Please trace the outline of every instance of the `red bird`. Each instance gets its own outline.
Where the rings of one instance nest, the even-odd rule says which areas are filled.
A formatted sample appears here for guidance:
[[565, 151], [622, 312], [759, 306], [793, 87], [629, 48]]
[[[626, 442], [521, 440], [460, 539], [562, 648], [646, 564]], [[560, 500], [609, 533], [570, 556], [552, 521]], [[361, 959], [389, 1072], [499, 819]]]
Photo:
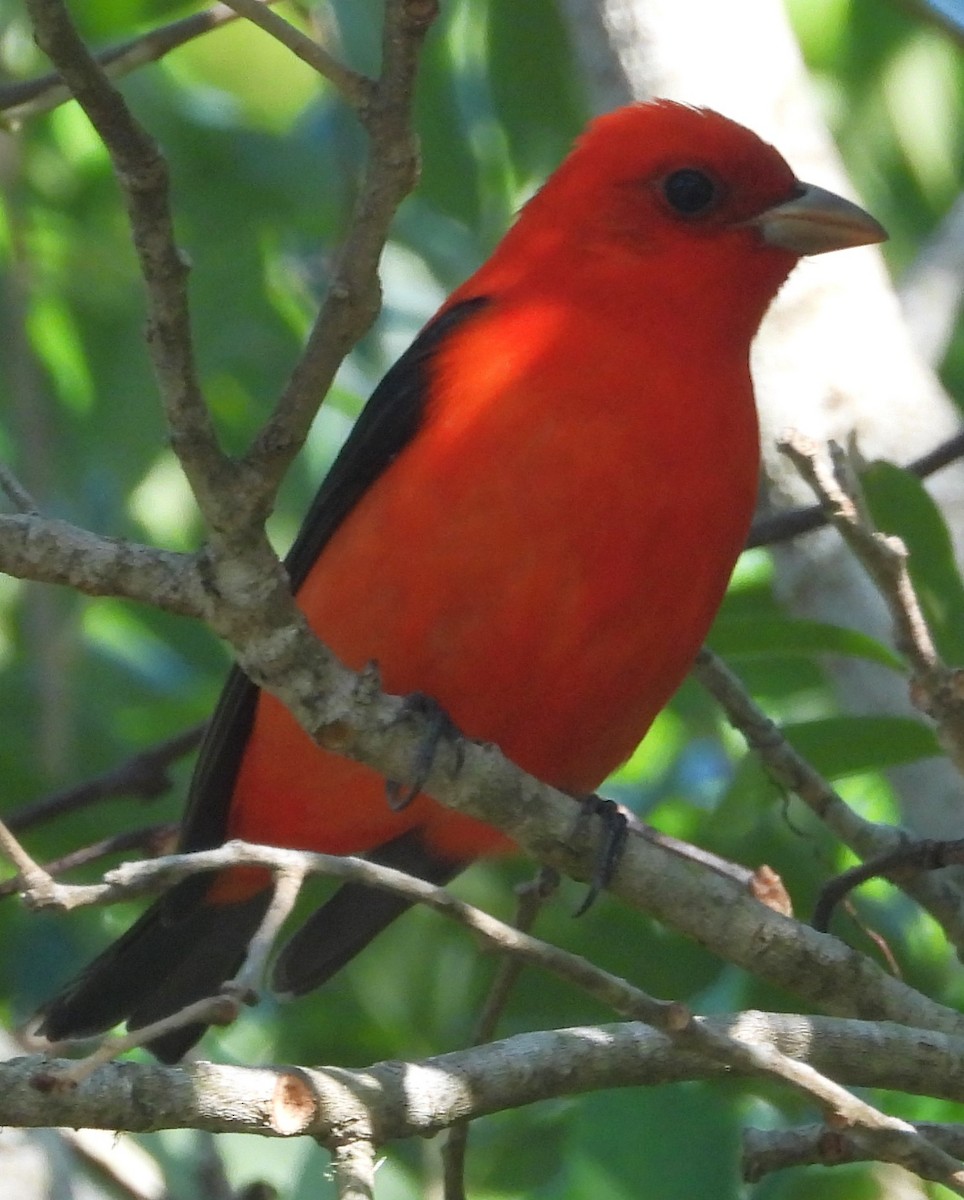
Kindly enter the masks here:
[[[746, 535], [758, 487], [758, 431], [748, 363], [750, 345], [765, 310], [800, 256], [883, 240], [882, 227], [848, 201], [798, 181], [782, 157], [751, 132], [715, 113], [659, 100], [624, 108], [596, 120], [477, 273], [457, 290], [377, 387], [315, 500], [286, 562], [298, 601], [318, 636], [354, 669], [377, 660], [386, 691], [431, 695], [469, 737], [493, 741], [525, 770], [576, 796], [591, 793], [630, 754], [683, 677], [711, 623]], [[399, 811], [386, 804], [384, 780], [371, 769], [319, 749], [279, 703], [234, 669], [222, 694], [194, 773], [181, 842], [184, 851], [216, 846], [228, 838], [334, 853], [360, 853], [433, 881], [447, 881], [477, 857], [511, 848], [502, 833], [420, 796]], [[101, 1032], [124, 1020], [136, 1029], [216, 991], [239, 967], [271, 895], [267, 873], [248, 869], [191, 879], [176, 886], [43, 1011], [42, 1032], [53, 1041]], [[307, 922], [281, 954], [273, 980], [283, 991], [300, 994], [324, 982], [408, 906], [399, 898], [347, 884]], [[204, 1032], [196, 1025], [153, 1040], [152, 1050], [173, 1062]]]

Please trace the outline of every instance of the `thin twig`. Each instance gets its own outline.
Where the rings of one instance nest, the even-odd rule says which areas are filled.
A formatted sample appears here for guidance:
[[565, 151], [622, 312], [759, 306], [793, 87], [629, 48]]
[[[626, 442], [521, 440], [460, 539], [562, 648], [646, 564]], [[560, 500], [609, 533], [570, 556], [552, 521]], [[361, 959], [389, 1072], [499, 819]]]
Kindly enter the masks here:
[[[738, 678], [717, 655], [705, 647], [699, 653], [692, 674], [724, 709], [730, 722], [744, 737], [749, 748], [758, 754], [764, 768], [779, 787], [798, 796], [826, 825], [836, 837], [864, 860], [905, 847], [911, 836], [901, 829], [870, 822], [859, 816], [810, 762], [797, 752], [773, 721], [756, 705]], [[964, 952], [964, 922], [958, 890], [937, 876], [920, 874], [910, 877], [896, 875], [893, 880], [938, 920], [952, 943]]]
[[237, 14], [246, 18], [269, 34], [334, 86], [345, 101], [353, 108], [363, 111], [371, 99], [376, 84], [364, 75], [352, 70], [339, 61], [317, 42], [276, 13], [266, 7], [267, 0], [226, 0], [227, 5]]
[[122, 1037], [107, 1037], [89, 1054], [73, 1063], [68, 1070], [56, 1074], [56, 1085], [75, 1087], [106, 1062], [133, 1049], [150, 1045], [155, 1039], [192, 1025], [229, 1024], [236, 1020], [243, 1006], [256, 1003], [262, 986], [265, 969], [286, 921], [297, 901], [306, 873], [301, 863], [293, 862], [274, 871], [272, 900], [259, 926], [247, 947], [243, 961], [232, 978], [223, 982], [217, 992], [193, 1002], [157, 1021], [132, 1029]]
[[[886, 1116], [804, 1063], [798, 1062], [769, 1046], [750, 1045], [696, 1020], [682, 1004], [661, 1001], [585, 960], [525, 934], [448, 894], [444, 889], [378, 865], [358, 860], [230, 843], [218, 850], [131, 865], [110, 873], [109, 879], [141, 883], [147, 878], [224, 866], [228, 857], [232, 865], [263, 865], [275, 870], [288, 868], [362, 878], [370, 885], [395, 891], [458, 920], [495, 948], [559, 976], [630, 1019], [643, 1020], [671, 1038], [678, 1047], [750, 1074], [779, 1079], [819, 1104], [833, 1120], [889, 1132], [897, 1154], [918, 1157], [953, 1183], [958, 1165], [931, 1146], [906, 1123]], [[228, 1002], [219, 1012], [216, 1004], [232, 999], [226, 993], [212, 1001], [193, 1005], [171, 1018], [120, 1039], [112, 1039], [72, 1068], [65, 1082], [73, 1084], [114, 1055], [185, 1024], [233, 1018]]]
[[[120, 45], [97, 53], [95, 58], [110, 79], [119, 79], [144, 65], [158, 60], [171, 51], [204, 34], [236, 19], [238, 15], [226, 5], [218, 3], [207, 10], [169, 23], [146, 32]], [[34, 79], [0, 85], [0, 112], [4, 113], [6, 122], [12, 125], [29, 117], [48, 111], [74, 98], [58, 72], [52, 72]], [[264, 3], [276, 3], [278, 0], [263, 0]]]
[[[762, 514], [754, 520], [746, 544], [747, 548], [776, 544], [825, 527], [830, 521], [820, 504]], [[959, 460], [964, 454], [964, 432], [960, 432], [917, 459], [907, 464], [905, 469], [922, 479]]]
[[[518, 960], [508, 959], [501, 962], [497, 969], [471, 1039], [470, 1045], [480, 1045], [493, 1039], [512, 990], [525, 965]], [[541, 910], [559, 888], [559, 873], [547, 868], [541, 868], [532, 880], [519, 886], [516, 890], [518, 901], [512, 927], [524, 933], [530, 933]]]
[[48, 889], [55, 885], [49, 875], [28, 853], [4, 822], [0, 819], [0, 853], [16, 869], [18, 889], [45, 896], [50, 894]]
[[904, 877], [909, 873], [915, 878], [922, 872], [941, 870], [946, 867], [964, 865], [964, 839], [941, 841], [930, 839], [921, 839], [898, 846], [888, 852], [873, 857], [833, 878], [822, 888], [813, 912], [811, 925], [820, 930], [827, 929], [834, 910], [852, 890], [874, 877], [885, 877], [892, 880]]
[[[239, 992], [233, 991], [228, 982], [218, 994], [190, 1004], [167, 1017], [137, 1028], [124, 1035], [104, 1037], [92, 1052], [79, 1059], [51, 1068], [47, 1075], [46, 1086], [51, 1090], [73, 1089], [87, 1080], [101, 1067], [130, 1051], [141, 1047], [156, 1039], [194, 1024], [213, 1025], [228, 1025], [236, 1019], [246, 998]], [[26, 1040], [35, 1044], [43, 1044], [43, 1040], [28, 1034]]]
[[412, 124], [412, 109], [419, 50], [437, 7], [434, 0], [387, 0], [385, 8], [381, 71], [368, 105], [359, 112], [369, 136], [368, 160], [353, 213], [324, 302], [309, 335], [303, 355], [294, 368], [272, 414], [247, 453], [243, 462], [266, 487], [274, 488], [303, 443], [322, 397], [326, 395], [344, 355], [369, 327], [381, 305], [377, 267], [397, 207], [413, 187], [418, 175], [418, 146]]
[[[68, 872], [101, 860], [106, 857], [127, 851], [136, 850], [156, 856], [171, 851], [176, 843], [179, 825], [175, 823], [163, 823], [123, 832], [78, 849], [42, 864], [42, 868], [50, 877], [57, 878]], [[23, 889], [19, 877], [0, 883], [0, 897], [18, 894]], [[8, 829], [12, 828], [8, 822]]]
[[173, 783], [167, 770], [170, 765], [196, 749], [206, 729], [206, 722], [201, 722], [133, 755], [118, 765], [98, 776], [14, 810], [5, 817], [10, 830], [21, 831], [101, 801], [123, 796], [151, 801], [169, 791]]
[[888, 603], [894, 623], [896, 645], [915, 673], [926, 677], [940, 665], [938, 655], [909, 577], [906, 548], [899, 539], [881, 534], [873, 525], [859, 483], [846, 455], [836, 443], [829, 443], [830, 462], [825, 461], [818, 443], [795, 432], [778, 443], [778, 447], [793, 463], [818, 496], [829, 518]]
[[33, 515], [39, 513], [39, 506], [30, 493], [23, 485], [12, 470], [5, 464], [0, 461], [0, 488], [14, 506], [17, 512], [26, 515]]
[[[887, 1141], [880, 1142], [865, 1131], [829, 1128], [825, 1125], [808, 1125], [786, 1130], [764, 1130], [749, 1128], [744, 1131], [742, 1151], [742, 1176], [747, 1183], [755, 1183], [777, 1171], [808, 1165], [836, 1166], [846, 1163], [874, 1161], [897, 1161], [920, 1176], [940, 1182], [946, 1182], [942, 1174], [928, 1174], [929, 1164], [925, 1162], [900, 1160], [890, 1155]], [[961, 1126], [928, 1122], [914, 1122], [914, 1128], [934, 1146], [958, 1159], [964, 1157], [964, 1130]]]
[[172, 435], [172, 444], [202, 512], [213, 528], [223, 528], [233, 512], [237, 471], [219, 446], [212, 421], [201, 395], [195, 359], [187, 295], [188, 266], [176, 243], [170, 202], [168, 167], [153, 138], [144, 130], [79, 35], [61, 0], [26, 0], [38, 44], [49, 57], [105, 144], [123, 193], [147, 298], [147, 344]]
[[307, 873], [299, 867], [294, 867], [277, 871], [274, 875], [274, 892], [271, 903], [248, 947], [244, 962], [232, 981], [232, 987], [244, 992], [249, 991], [256, 994], [261, 988], [266, 965], [274, 949], [284, 924], [290, 915], [299, 897]]
[[[514, 956], [507, 956], [500, 961], [478, 1020], [470, 1044], [476, 1046], [492, 1040], [512, 990], [524, 967], [523, 962]], [[467, 1120], [452, 1124], [442, 1149], [443, 1171], [443, 1200], [466, 1200], [465, 1181], [465, 1164], [471, 1122]], [[538, 915], [546, 901], [558, 888], [559, 878], [556, 872], [542, 868], [533, 879], [517, 888], [518, 903], [512, 927], [527, 933], [531, 931]]]
[[415, 903], [422, 903], [465, 926], [497, 951], [510, 952], [565, 979], [626, 1016], [662, 1026], [676, 1006], [653, 999], [616, 976], [595, 967], [579, 957], [542, 942], [451, 895], [445, 889], [399, 871], [363, 859], [261, 846], [233, 840], [214, 850], [167, 856], [159, 859], [124, 864], [106, 873], [103, 884], [96, 887], [61, 885], [51, 897], [43, 890], [33, 900], [36, 906], [66, 909], [113, 902], [164, 888], [192, 875], [239, 866], [261, 866], [275, 873], [320, 874], [400, 894]]
[[912, 671], [911, 694], [915, 705], [935, 720], [941, 742], [961, 774], [964, 770], [964, 671], [949, 668], [940, 658], [922, 610], [908, 568], [906, 548], [900, 539], [877, 531], [870, 517], [849, 455], [834, 443], [830, 443], [831, 468], [826, 462], [817, 443], [794, 432], [778, 445], [819, 497], [828, 516], [878, 590], [888, 608], [893, 623], [895, 644]]
[[198, 1196], [204, 1197], [204, 1200], [240, 1200], [247, 1195], [247, 1189], [240, 1193], [235, 1191], [228, 1177], [223, 1158], [220, 1151], [222, 1143], [208, 1131], [198, 1131], [197, 1140], [197, 1155], [193, 1171]]
[[[611, 892], [686, 935], [697, 937], [715, 953], [834, 1012], [853, 1012], [857, 996], [863, 1015], [940, 1028], [956, 1028], [960, 1017], [883, 973], [873, 962], [834, 939], [820, 935], [761, 906], [736, 883], [678, 859], [645, 839], [633, 836], [612, 882]], [[574, 838], [575, 802], [520, 772], [492, 747], [466, 741], [461, 754], [440, 753], [425, 788], [434, 798], [501, 828], [537, 858], [576, 878], [587, 879], [596, 857], [594, 836]], [[410, 730], [397, 730], [382, 718], [398, 712], [398, 702], [385, 697], [372, 708], [368, 694], [362, 713], [343, 707], [329, 748], [342, 752], [347, 748], [388, 775], [404, 780], [411, 763]], [[177, 862], [181, 870], [217, 869], [233, 865], [231, 846]], [[80, 899], [105, 902], [118, 893], [104, 887], [82, 893]], [[282, 867], [292, 861], [275, 849], [268, 868]], [[367, 882], [363, 871], [372, 871], [372, 864], [356, 864], [355, 882]], [[327, 859], [332, 874], [346, 871], [345, 860]], [[380, 726], [377, 738], [366, 731], [374, 721]], [[143, 864], [138, 870], [157, 872], [155, 864]], [[453, 774], [454, 758], [462, 759], [462, 769]], [[140, 890], [148, 890], [147, 875], [141, 877]], [[72, 891], [69, 905], [80, 902]]]
[[685, 1022], [676, 1033], [674, 1041], [679, 1048], [696, 1050], [749, 1074], [778, 1078], [818, 1104], [824, 1111], [827, 1121], [836, 1127], [849, 1128], [859, 1137], [868, 1132], [888, 1161], [900, 1162], [928, 1178], [940, 1178], [955, 1194], [964, 1195], [964, 1166], [956, 1159], [932, 1144], [908, 1122], [888, 1115], [861, 1099], [810, 1066], [782, 1054], [771, 1046], [737, 1041], [725, 1034], [721, 1037], [680, 1008]]
[[374, 1200], [375, 1190], [376, 1150], [370, 1136], [366, 1137], [354, 1130], [351, 1137], [339, 1142], [334, 1148], [332, 1154], [332, 1164], [337, 1200]]
[[[109, 1182], [111, 1195], [121, 1200], [169, 1200], [170, 1195], [163, 1172], [156, 1158], [132, 1137], [115, 1131], [111, 1132], [86, 1128], [74, 1129], [61, 1127], [58, 1131], [74, 1155]], [[204, 1200], [218, 1200], [206, 1192]], [[60, 1193], [52, 1188], [48, 1195]]]

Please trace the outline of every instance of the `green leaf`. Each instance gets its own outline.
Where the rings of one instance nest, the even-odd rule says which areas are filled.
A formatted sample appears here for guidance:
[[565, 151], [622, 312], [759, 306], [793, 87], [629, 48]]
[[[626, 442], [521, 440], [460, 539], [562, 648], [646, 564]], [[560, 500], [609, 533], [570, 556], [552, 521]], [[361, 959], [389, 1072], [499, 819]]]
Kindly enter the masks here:
[[812, 656], [819, 654], [845, 655], [875, 662], [902, 673], [905, 669], [902, 660], [888, 647], [859, 631], [840, 626], [814, 621], [773, 618], [755, 618], [751, 621], [723, 618], [716, 623], [709, 640], [713, 649], [725, 658]]
[[869, 770], [881, 770], [941, 754], [942, 750], [932, 729], [914, 718], [887, 716], [839, 716], [785, 726], [783, 731], [792, 746], [828, 778], [834, 779]]
[[[942, 754], [936, 735], [927, 725], [912, 718], [888, 716], [839, 716], [785, 725], [781, 730], [794, 749], [830, 781], [862, 772], [883, 770]], [[754, 754], [740, 764], [728, 794], [749, 792], [756, 800], [772, 794], [773, 785]]]
[[909, 551], [909, 570], [925, 615], [941, 654], [951, 665], [964, 664], [964, 589], [955, 559], [952, 541], [940, 510], [921, 482], [908, 472], [885, 461], [873, 464], [861, 477], [873, 518], [883, 532], [900, 536]]
[[[782, 726], [782, 732], [795, 750], [830, 782], [867, 771], [880, 771], [941, 754], [942, 750], [933, 731], [925, 724], [912, 718], [885, 716], [838, 716]], [[747, 754], [740, 763], [713, 816], [713, 824], [725, 827], [728, 838], [737, 840], [752, 837], [760, 812], [774, 803], [779, 791], [757, 754]]]

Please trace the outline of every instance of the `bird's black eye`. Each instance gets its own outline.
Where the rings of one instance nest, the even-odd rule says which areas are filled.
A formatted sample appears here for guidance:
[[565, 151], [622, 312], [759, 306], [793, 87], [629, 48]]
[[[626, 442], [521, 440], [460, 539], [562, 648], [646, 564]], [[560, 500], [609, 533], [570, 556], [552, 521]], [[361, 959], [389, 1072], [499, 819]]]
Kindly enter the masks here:
[[683, 168], [673, 172], [663, 181], [663, 192], [666, 200], [672, 209], [683, 217], [698, 216], [713, 207], [718, 195], [718, 188], [714, 179], [703, 171], [696, 168]]

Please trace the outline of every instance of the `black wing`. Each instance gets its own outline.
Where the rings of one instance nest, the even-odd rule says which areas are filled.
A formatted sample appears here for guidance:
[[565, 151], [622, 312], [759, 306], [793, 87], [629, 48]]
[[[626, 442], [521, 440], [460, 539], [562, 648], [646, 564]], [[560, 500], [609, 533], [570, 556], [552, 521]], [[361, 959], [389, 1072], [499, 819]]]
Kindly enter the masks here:
[[[216, 991], [223, 980], [233, 976], [245, 958], [247, 944], [262, 919], [272, 894], [268, 888], [241, 902], [210, 907], [201, 903], [212, 879], [210, 873], [183, 880], [146, 911], [126, 933], [40, 1011], [40, 1031], [55, 1040], [102, 1032], [126, 1018], [131, 1028], [138, 1028]], [[482, 297], [458, 304], [426, 328], [375, 390], [315, 499], [286, 562], [296, 590], [336, 529], [362, 494], [417, 433], [424, 409], [428, 363], [444, 337], [486, 303]], [[254, 717], [258, 689], [235, 667], [229, 676], [203, 744], [192, 781], [181, 841], [183, 850], [209, 848], [223, 842], [237, 772]], [[301, 993], [328, 978], [409, 905], [405, 899], [349, 884], [343, 886], [309, 922], [279, 959], [278, 982], [288, 990]], [[416, 830], [372, 851], [375, 860], [441, 883], [453, 877], [464, 864], [444, 860], [422, 845]], [[153, 1040], [149, 1047], [164, 1061], [176, 1061], [205, 1031], [198, 1023]]]
[[[372, 485], [417, 433], [423, 416], [428, 381], [426, 372], [435, 353], [447, 336], [488, 303], [484, 296], [461, 301], [429, 324], [377, 385], [316, 495], [285, 561], [293, 591], [297, 591], [328, 541], [368, 487]], [[232, 668], [204, 739], [191, 783], [181, 837], [181, 850], [190, 851], [221, 845], [226, 835], [228, 811], [239, 766], [254, 718], [258, 689], [238, 667]], [[208, 885], [206, 880], [198, 878], [199, 891]]]
[[[275, 964], [272, 975], [272, 988], [283, 997], [302, 995], [321, 986], [370, 943], [378, 934], [411, 906], [412, 902], [397, 894], [346, 882], [301, 925], [285, 945]], [[366, 857], [371, 861], [418, 877], [440, 886], [447, 884], [467, 866], [465, 862], [447, 859], [423, 843], [419, 830], [412, 830], [379, 847]]]

